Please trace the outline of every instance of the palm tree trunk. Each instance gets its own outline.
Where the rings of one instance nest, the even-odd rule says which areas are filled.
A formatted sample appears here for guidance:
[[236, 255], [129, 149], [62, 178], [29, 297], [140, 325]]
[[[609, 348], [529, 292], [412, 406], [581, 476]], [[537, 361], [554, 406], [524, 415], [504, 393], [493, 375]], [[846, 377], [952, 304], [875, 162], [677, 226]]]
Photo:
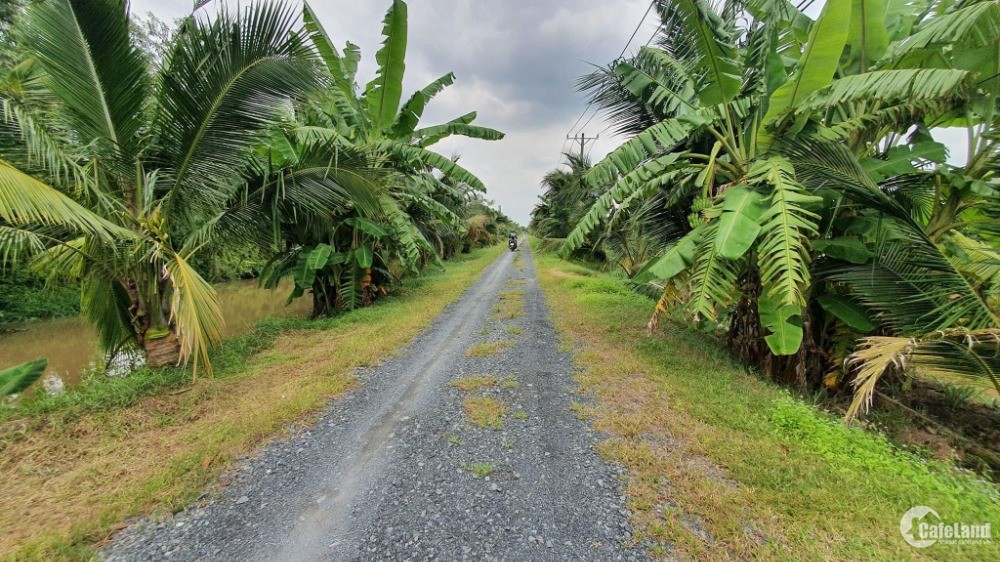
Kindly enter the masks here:
[[152, 368], [159, 368], [167, 366], [174, 366], [180, 363], [180, 342], [176, 334], [171, 330], [162, 335], [155, 337], [151, 337], [147, 334], [143, 341], [143, 346], [146, 356], [147, 365]]

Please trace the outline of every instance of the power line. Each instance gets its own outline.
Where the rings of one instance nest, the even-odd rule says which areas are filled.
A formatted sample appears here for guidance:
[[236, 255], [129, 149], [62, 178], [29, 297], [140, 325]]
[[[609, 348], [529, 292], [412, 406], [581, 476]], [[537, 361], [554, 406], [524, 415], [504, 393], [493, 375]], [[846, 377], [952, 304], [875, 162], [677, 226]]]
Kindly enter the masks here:
[[652, 0], [647, 8], [647, 9], [639, 23], [636, 27], [622, 51], [616, 60], [623, 58], [624, 55], [631, 43], [634, 39], [642, 25], [645, 21], [656, 2], [656, 0]]
[[[646, 10], [642, 18], [636, 27], [619, 55], [615, 60], [617, 61], [623, 58], [625, 53], [638, 33], [655, 4], [657, 0], [652, 0]], [[586, 106], [567, 133], [567, 137], [575, 136], [574, 132], [581, 121], [588, 111], [592, 108], [594, 102], [592, 99]], [[584, 129], [600, 111], [595, 111], [583, 126]], [[563, 146], [563, 152], [565, 149], [565, 142]]]

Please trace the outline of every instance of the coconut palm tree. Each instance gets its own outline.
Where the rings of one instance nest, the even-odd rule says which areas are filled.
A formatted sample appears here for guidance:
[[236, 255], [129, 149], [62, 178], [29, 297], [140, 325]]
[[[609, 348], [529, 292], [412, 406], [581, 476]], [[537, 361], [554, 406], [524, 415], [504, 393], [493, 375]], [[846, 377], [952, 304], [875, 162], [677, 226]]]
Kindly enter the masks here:
[[[235, 13], [223, 9], [213, 18], [191, 16], [182, 23], [163, 66], [153, 75], [129, 31], [128, 3], [122, 0], [49, 0], [30, 4], [18, 31], [26, 58], [36, 67], [41, 93], [50, 103], [46, 115], [31, 112], [37, 105], [8, 96], [22, 134], [37, 146], [48, 146], [51, 162], [66, 154], [80, 172], [58, 186], [90, 211], [36, 206], [37, 216], [17, 215], [19, 222], [33, 217], [37, 223], [80, 222], [93, 215], [129, 234], [110, 241], [90, 230], [49, 249], [41, 259], [50, 267], [77, 272], [82, 280], [84, 314], [97, 326], [103, 346], [112, 352], [128, 347], [141, 349], [152, 367], [193, 359], [209, 368], [208, 350], [219, 338], [222, 319], [215, 291], [190, 265], [201, 244], [202, 223], [220, 214], [242, 184], [241, 172], [252, 160], [250, 151], [262, 131], [286, 113], [289, 101], [314, 89], [322, 82], [308, 48], [301, 43], [296, 11], [280, 3], [254, 3]], [[21, 203], [43, 197], [46, 192], [38, 186], [20, 183]]]

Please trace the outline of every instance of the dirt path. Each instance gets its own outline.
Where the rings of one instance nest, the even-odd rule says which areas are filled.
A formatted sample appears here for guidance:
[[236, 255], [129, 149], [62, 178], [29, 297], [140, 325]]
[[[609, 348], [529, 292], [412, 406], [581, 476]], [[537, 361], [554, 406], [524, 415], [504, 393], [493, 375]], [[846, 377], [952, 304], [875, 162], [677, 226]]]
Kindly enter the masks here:
[[[401, 559], [484, 560], [644, 560], [640, 549], [624, 549], [632, 537], [620, 491], [620, 469], [602, 461], [593, 449], [598, 436], [573, 414], [572, 366], [550, 324], [542, 293], [537, 286], [529, 250], [506, 254], [486, 269], [481, 278], [400, 355], [361, 375], [360, 389], [331, 403], [316, 425], [286, 440], [273, 442], [234, 472], [231, 485], [166, 521], [141, 521], [121, 533], [101, 554], [108, 560], [393, 560]], [[511, 346], [494, 350], [485, 344], [510, 341]], [[470, 413], [484, 415], [480, 425], [470, 419]]]

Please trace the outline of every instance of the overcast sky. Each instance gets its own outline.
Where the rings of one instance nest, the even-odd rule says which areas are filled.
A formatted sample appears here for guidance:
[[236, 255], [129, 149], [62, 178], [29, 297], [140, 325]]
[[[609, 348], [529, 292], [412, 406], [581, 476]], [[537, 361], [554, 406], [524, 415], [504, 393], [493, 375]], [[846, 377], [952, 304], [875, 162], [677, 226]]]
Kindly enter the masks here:
[[[590, 112], [574, 127], [586, 105], [584, 96], [574, 88], [576, 78], [618, 57], [649, 7], [649, 0], [410, 0], [404, 98], [450, 70], [457, 75], [456, 83], [437, 96], [428, 107], [421, 122], [425, 125], [441, 123], [473, 110], [478, 111], [477, 124], [496, 128], [508, 134], [504, 140], [492, 142], [454, 137], [435, 145], [440, 153], [461, 155], [461, 164], [479, 176], [487, 185], [489, 195], [511, 218], [526, 225], [538, 194], [541, 177], [559, 163], [560, 150], [578, 149], [564, 137], [584, 131], [588, 136], [601, 136], [586, 147], [594, 161], [622, 141], [610, 136], [599, 116], [590, 121]], [[359, 70], [359, 84], [365, 84], [375, 73], [374, 54], [381, 42], [382, 19], [390, 0], [311, 0], [311, 5], [338, 47], [349, 40], [362, 48], [362, 63]], [[134, 14], [151, 12], [168, 23], [191, 12], [193, 0], [131, 0]], [[645, 18], [628, 49], [633, 50], [646, 43], [657, 28], [655, 11]], [[953, 157], [965, 151], [961, 143], [950, 143]], [[818, 1], [807, 12], [815, 18], [824, 2]]]

